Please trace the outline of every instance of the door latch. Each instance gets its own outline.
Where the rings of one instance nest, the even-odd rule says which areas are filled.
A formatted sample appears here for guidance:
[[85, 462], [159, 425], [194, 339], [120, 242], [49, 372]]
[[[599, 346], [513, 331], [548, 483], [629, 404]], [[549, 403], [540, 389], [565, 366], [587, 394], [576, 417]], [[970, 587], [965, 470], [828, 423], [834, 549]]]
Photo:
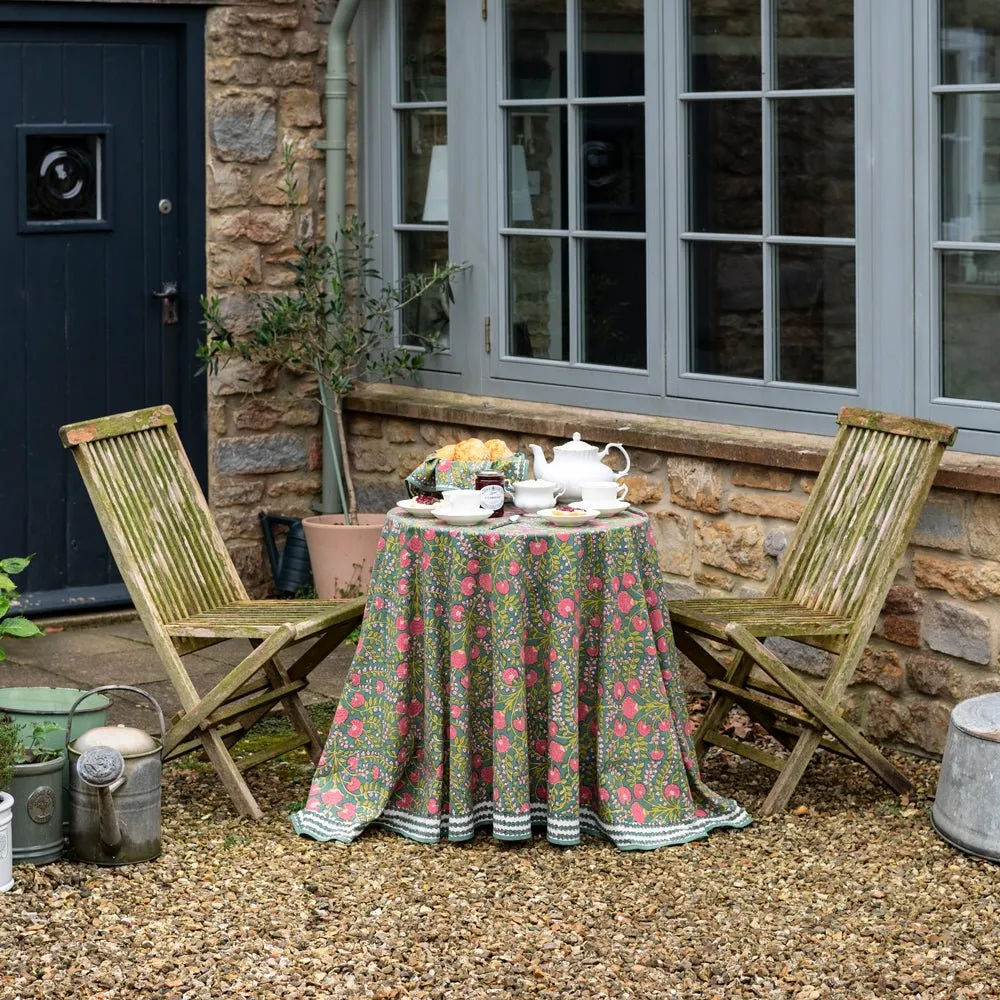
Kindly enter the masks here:
[[177, 302], [179, 294], [177, 282], [163, 282], [160, 290], [152, 293], [154, 297], [161, 301], [161, 324], [166, 325], [176, 325], [179, 321], [177, 306]]

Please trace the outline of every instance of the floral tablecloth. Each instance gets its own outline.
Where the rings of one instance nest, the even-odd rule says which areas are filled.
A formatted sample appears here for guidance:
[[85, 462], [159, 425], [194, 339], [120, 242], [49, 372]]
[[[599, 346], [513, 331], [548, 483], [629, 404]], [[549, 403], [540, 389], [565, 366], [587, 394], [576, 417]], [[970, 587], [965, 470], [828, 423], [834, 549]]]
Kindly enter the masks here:
[[359, 645], [305, 807], [291, 817], [295, 830], [319, 840], [351, 841], [373, 823], [420, 841], [468, 840], [479, 826], [489, 826], [498, 840], [521, 840], [540, 827], [555, 844], [576, 845], [583, 834], [607, 837], [622, 849], [647, 849], [702, 838], [715, 827], [745, 827], [751, 819], [734, 801], [714, 793], [700, 780], [648, 518], [631, 512], [573, 529], [555, 529], [532, 517], [505, 524], [457, 528], [391, 510], [379, 543]]

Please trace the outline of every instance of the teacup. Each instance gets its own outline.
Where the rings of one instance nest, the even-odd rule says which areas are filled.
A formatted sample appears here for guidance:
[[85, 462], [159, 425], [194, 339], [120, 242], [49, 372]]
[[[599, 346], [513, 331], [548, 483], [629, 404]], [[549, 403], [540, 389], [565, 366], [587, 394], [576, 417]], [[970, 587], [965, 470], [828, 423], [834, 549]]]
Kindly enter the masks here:
[[588, 506], [603, 509], [614, 507], [618, 502], [623, 501], [628, 491], [628, 486], [624, 483], [602, 481], [581, 484], [581, 494], [582, 502]]
[[476, 513], [483, 509], [481, 505], [482, 491], [469, 489], [443, 490], [444, 501], [449, 510], [457, 514], [467, 514]]
[[556, 483], [544, 480], [526, 480], [512, 483], [511, 498], [516, 507], [530, 513], [554, 506], [557, 498], [565, 492], [565, 488]]

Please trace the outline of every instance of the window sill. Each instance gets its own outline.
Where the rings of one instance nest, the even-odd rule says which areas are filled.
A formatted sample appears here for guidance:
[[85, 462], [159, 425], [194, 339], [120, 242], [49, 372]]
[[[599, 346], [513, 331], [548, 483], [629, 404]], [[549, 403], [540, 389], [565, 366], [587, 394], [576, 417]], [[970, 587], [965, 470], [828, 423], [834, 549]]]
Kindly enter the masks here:
[[[347, 411], [412, 420], [461, 425], [567, 439], [577, 430], [584, 440], [596, 442], [619, 441], [624, 445], [645, 450], [808, 472], [818, 472], [830, 445], [830, 437], [673, 418], [648, 416], [562, 405], [527, 402], [400, 385], [371, 384], [363, 387], [344, 400]], [[1000, 495], [1000, 458], [960, 452], [946, 452], [934, 483], [937, 487]]]

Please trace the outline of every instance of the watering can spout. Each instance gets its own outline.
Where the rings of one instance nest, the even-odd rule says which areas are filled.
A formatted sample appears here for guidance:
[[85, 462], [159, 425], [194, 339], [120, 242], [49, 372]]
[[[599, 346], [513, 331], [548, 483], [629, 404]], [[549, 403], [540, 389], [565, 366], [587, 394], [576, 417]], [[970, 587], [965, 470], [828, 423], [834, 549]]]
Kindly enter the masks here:
[[[259, 515], [276, 591], [282, 594], [294, 594], [309, 586], [312, 579], [311, 565], [301, 519], [276, 515], [268, 515], [262, 512]], [[276, 546], [272, 529], [272, 525], [282, 525], [288, 528], [283, 552], [279, 553]]]

